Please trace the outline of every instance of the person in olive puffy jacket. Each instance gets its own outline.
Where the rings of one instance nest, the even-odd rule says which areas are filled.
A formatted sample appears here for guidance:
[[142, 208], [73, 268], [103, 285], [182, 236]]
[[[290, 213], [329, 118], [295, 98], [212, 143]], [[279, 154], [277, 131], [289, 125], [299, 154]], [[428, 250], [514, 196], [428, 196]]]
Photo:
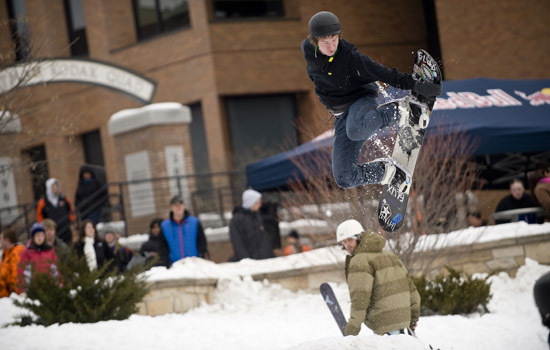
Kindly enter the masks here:
[[374, 231], [364, 230], [360, 223], [355, 220], [346, 220], [337, 227], [337, 241], [342, 244], [349, 254], [346, 258], [345, 265], [345, 274], [349, 288], [351, 303], [350, 318], [345, 329], [345, 335], [358, 335], [363, 322], [375, 333], [379, 335], [405, 334], [405, 330], [409, 327], [414, 330], [420, 315], [420, 296], [403, 263], [395, 254], [383, 250], [386, 243], [386, 239]]

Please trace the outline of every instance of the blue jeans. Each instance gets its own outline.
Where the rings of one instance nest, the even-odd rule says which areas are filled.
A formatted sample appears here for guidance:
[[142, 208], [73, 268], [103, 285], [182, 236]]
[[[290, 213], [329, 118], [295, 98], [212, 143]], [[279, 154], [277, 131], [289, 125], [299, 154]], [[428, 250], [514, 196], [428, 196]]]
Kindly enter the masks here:
[[378, 105], [375, 99], [370, 97], [363, 97], [352, 104], [345, 113], [336, 118], [335, 124], [335, 130], [333, 144], [332, 162], [333, 168], [333, 174], [336, 184], [343, 188], [350, 188], [362, 185], [379, 183], [383, 178], [385, 170], [384, 164], [380, 162], [372, 162], [361, 164], [357, 164], [360, 152], [367, 139], [379, 130], [395, 122], [396, 110], [394, 106], [389, 106], [381, 110], [377, 110]]

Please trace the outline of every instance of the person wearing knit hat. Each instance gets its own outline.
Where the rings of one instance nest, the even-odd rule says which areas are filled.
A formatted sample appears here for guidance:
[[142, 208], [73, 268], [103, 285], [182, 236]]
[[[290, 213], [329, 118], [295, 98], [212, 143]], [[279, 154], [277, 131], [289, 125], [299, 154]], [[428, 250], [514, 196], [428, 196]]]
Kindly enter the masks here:
[[235, 207], [229, 230], [230, 236], [234, 251], [234, 255], [229, 261], [238, 261], [246, 258], [253, 259], [265, 259], [274, 257], [270, 236], [264, 229], [262, 216], [259, 211], [261, 206], [261, 194], [253, 189], [246, 189], [242, 195], [242, 205]]
[[19, 292], [23, 292], [29, 289], [33, 274], [38, 273], [50, 273], [54, 278], [58, 279], [57, 260], [57, 256], [54, 249], [45, 243], [45, 229], [40, 223], [34, 223], [30, 233], [31, 239], [29, 247], [24, 250], [21, 254], [18, 271], [19, 288]]
[[254, 205], [258, 206], [258, 210], [261, 205], [261, 201], [262, 194], [252, 189], [248, 189], [243, 192], [242, 197], [242, 207], [246, 209], [251, 209]]
[[105, 226], [100, 232], [100, 236], [103, 240], [107, 247], [106, 248], [110, 252], [106, 255], [107, 260], [114, 260], [108, 267], [107, 271], [111, 271], [115, 269], [120, 273], [126, 271], [128, 263], [129, 263], [132, 257], [132, 253], [130, 249], [126, 247], [121, 245], [116, 238], [115, 233], [116, 230], [110, 226]]

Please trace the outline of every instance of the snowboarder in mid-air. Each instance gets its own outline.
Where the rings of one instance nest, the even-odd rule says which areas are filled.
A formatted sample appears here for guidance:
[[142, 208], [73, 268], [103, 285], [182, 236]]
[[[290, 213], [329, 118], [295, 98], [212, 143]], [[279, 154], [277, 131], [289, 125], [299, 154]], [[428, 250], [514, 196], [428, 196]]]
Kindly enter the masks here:
[[379, 160], [362, 164], [357, 164], [360, 152], [366, 140], [380, 129], [396, 124], [400, 118], [396, 102], [379, 107], [377, 102], [378, 90], [377, 80], [401, 89], [410, 90], [432, 101], [441, 94], [441, 84], [437, 84], [415, 80], [412, 75], [398, 72], [397, 69], [390, 69], [359, 52], [355, 46], [342, 39], [342, 29], [338, 17], [330, 12], [323, 11], [316, 14], [309, 21], [309, 37], [302, 42], [301, 46], [307, 65], [307, 73], [315, 86], [315, 91], [320, 100], [335, 117], [335, 128], [332, 159], [334, 181], [341, 187], [348, 188], [369, 184], [395, 184], [397, 188], [406, 179], [391, 161]]

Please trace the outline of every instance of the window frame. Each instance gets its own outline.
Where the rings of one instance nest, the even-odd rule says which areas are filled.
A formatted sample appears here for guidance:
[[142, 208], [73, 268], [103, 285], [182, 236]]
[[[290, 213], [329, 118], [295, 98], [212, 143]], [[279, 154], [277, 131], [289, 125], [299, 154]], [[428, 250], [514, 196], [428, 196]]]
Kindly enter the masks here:
[[176, 31], [190, 29], [191, 27], [191, 19], [189, 5], [189, 0], [185, 0], [188, 6], [188, 12], [189, 24], [184, 25], [169, 29], [164, 29], [164, 23], [162, 19], [162, 14], [160, 4], [160, 0], [155, 0], [156, 25], [157, 29], [156, 33], [148, 35], [143, 34], [138, 12], [139, 8], [138, 0], [132, 0], [133, 14], [136, 31], [136, 37], [138, 42], [146, 40], [160, 36], [167, 33], [171, 33]]
[[272, 0], [280, 2], [282, 10], [282, 15], [278, 16], [255, 16], [223, 17], [216, 17], [215, 12], [215, 2], [220, 0], [209, 0], [207, 4], [208, 4], [208, 8], [209, 18], [211, 22], [221, 22], [250, 21], [254, 21], [263, 20], [261, 21], [270, 20], [283, 20], [288, 18], [287, 9], [287, 0]]
[[64, 5], [67, 28], [69, 39], [70, 49], [72, 57], [89, 57], [90, 51], [87, 38], [87, 34], [86, 25], [84, 27], [84, 44], [86, 48], [86, 52], [76, 52], [76, 48], [73, 44], [77, 38], [76, 32], [74, 26], [72, 12], [71, 4], [71, 0], [63, 0], [63, 5]]

